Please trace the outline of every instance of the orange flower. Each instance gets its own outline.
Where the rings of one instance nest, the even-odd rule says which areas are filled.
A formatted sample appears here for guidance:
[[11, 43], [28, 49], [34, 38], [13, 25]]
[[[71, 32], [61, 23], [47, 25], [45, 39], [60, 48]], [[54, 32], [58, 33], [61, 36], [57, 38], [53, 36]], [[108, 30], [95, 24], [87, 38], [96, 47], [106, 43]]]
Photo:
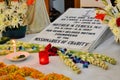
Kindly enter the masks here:
[[101, 14], [97, 13], [96, 14], [95, 18], [97, 19], [104, 20], [104, 18], [106, 14], [102, 13]]
[[27, 2], [28, 6], [32, 5], [34, 2], [34, 0], [27, 0]]

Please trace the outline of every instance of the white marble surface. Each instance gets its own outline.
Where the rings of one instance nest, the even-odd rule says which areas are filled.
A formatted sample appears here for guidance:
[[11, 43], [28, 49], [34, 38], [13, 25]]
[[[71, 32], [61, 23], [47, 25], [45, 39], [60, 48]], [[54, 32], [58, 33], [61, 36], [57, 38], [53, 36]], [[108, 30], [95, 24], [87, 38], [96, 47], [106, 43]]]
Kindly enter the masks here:
[[18, 40], [27, 42], [31, 42], [29, 41], [38, 34], [40, 33], [36, 33], [34, 34], [26, 34], [24, 38], [16, 39]]
[[[5, 56], [0, 56], [0, 62], [5, 62], [7, 64], [15, 64], [21, 66], [27, 66], [35, 68], [43, 72], [44, 73], [49, 73], [54, 72], [63, 74], [71, 78], [73, 79], [71, 80], [120, 80], [120, 45], [115, 43], [113, 36], [107, 39], [96, 48], [93, 52], [97, 53], [106, 54], [109, 56], [110, 56], [116, 59], [117, 60], [117, 64], [115, 65], [107, 64], [109, 65], [109, 69], [108, 70], [104, 70], [101, 68], [91, 65], [90, 64], [89, 68], [82, 68], [82, 65], [81, 64], [77, 64], [80, 68], [82, 72], [80, 73], [82, 74], [77, 74], [75, 73], [58, 58], [60, 57], [50, 57], [50, 63], [47, 65], [43, 65], [39, 64], [39, 62], [38, 53], [32, 54], [31, 54], [29, 58], [24, 61], [18, 62], [12, 62], [6, 59]], [[19, 40], [28, 41], [37, 34], [29, 34], [31, 35], [26, 35], [26, 37]]]

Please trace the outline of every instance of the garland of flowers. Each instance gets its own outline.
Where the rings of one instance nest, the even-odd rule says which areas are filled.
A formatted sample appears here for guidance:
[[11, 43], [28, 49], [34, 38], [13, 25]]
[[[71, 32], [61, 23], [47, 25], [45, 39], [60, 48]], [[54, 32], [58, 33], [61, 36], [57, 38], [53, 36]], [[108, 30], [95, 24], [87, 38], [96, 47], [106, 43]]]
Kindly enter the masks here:
[[34, 79], [45, 80], [72, 80], [70, 78], [62, 74], [52, 73], [50, 73], [46, 75], [43, 73], [33, 68], [27, 67], [19, 67], [15, 65], [7, 65], [1, 62], [0, 63], [0, 80], [15, 80], [13, 79], [20, 80], [27, 80], [24, 78], [29, 76]]
[[81, 72], [80, 67], [79, 69], [75, 63], [74, 63], [72, 59], [71, 59], [67, 56], [63, 54], [59, 51], [58, 53], [60, 58], [62, 59], [64, 63], [68, 66], [74, 71], [78, 74]]
[[[84, 52], [80, 51], [67, 50], [66, 48], [59, 48], [55, 47], [50, 44], [46, 45], [48, 46], [43, 46], [39, 47], [38, 51], [43, 50], [45, 47], [46, 52], [47, 50], [49, 54], [49, 56], [59, 56], [61, 60], [75, 72], [76, 72], [78, 75], [81, 71], [79, 67], [77, 67], [76, 63], [80, 63], [83, 64], [83, 68], [88, 68], [89, 64], [91, 64], [102, 68], [106, 70], [108, 69], [108, 65], [105, 63], [107, 62], [113, 65], [115, 65], [117, 62], [115, 59], [103, 54], [93, 53]], [[31, 47], [29, 42], [29, 45], [28, 43], [24, 43], [20, 41], [20, 43], [18, 40], [17, 45], [25, 45]], [[10, 42], [6, 43], [9, 44], [13, 44]], [[1, 48], [5, 49], [4, 47]], [[3, 73], [5, 73], [4, 71]], [[32, 45], [33, 47], [33, 44]]]
[[[93, 53], [84, 52], [80, 51], [75, 51], [64, 49], [60, 49], [61, 53], [58, 52], [59, 55], [66, 65], [70, 66], [74, 64], [73, 63], [69, 61], [72, 61], [68, 59], [73, 59], [71, 60], [75, 63], [80, 63], [83, 64], [83, 68], [88, 68], [88, 65], [91, 64], [102, 68], [106, 70], [108, 69], [108, 65], [105, 63], [107, 62], [113, 65], [116, 65], [117, 61], [115, 59], [103, 54]], [[76, 71], [78, 71], [78, 68], [76, 67]], [[77, 66], [75, 64], [73, 65]]]
[[[39, 52], [39, 50], [44, 48], [44, 46], [43, 45], [35, 44], [27, 42], [20, 41], [16, 41], [16, 50], [19, 51], [25, 51], [31, 53]], [[1, 49], [0, 54], [0, 55], [4, 55], [14, 52], [13, 49], [14, 51], [13, 47], [13, 43], [12, 40], [8, 41], [7, 43], [0, 45], [0, 51]]]
[[99, 19], [100, 20], [105, 24], [107, 24], [110, 28], [115, 37], [116, 42], [119, 43], [120, 43], [120, 0], [110, 0], [111, 2], [112, 3], [108, 3], [107, 0], [101, 0], [105, 6], [105, 8], [100, 8], [96, 9], [96, 14], [95, 18]]
[[80, 51], [67, 50], [66, 48], [60, 48], [53, 46], [50, 44], [49, 44], [44, 47], [45, 49], [49, 54], [49, 56], [56, 56], [58, 55], [63, 62], [68, 66], [75, 72], [76, 72], [78, 75], [81, 71], [79, 67], [77, 67], [76, 63], [81, 63], [83, 66], [83, 68], [88, 68], [89, 64], [91, 64], [102, 68], [106, 70], [108, 69], [108, 65], [105, 63], [107, 62], [113, 65], [116, 65], [117, 61], [115, 59], [103, 54], [93, 53], [84, 52]]

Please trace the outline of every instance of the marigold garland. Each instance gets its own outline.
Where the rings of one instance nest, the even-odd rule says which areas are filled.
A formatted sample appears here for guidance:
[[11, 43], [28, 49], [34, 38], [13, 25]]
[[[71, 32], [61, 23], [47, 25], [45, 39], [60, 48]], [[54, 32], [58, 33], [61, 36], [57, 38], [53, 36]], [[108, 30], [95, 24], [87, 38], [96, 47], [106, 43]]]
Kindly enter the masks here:
[[30, 76], [32, 78], [42, 80], [72, 80], [70, 78], [62, 74], [52, 73], [50, 73], [46, 75], [43, 73], [33, 68], [27, 67], [19, 67], [15, 65], [6, 65], [2, 62], [0, 62], [0, 66], [3, 66], [1, 67], [0, 68], [0, 80], [26, 80], [25, 77], [29, 77]]

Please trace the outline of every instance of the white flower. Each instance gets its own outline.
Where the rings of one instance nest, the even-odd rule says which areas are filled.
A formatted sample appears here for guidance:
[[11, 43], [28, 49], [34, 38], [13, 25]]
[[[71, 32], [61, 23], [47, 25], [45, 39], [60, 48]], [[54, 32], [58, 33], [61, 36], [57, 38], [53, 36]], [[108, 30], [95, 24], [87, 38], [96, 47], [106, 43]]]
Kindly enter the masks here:
[[[120, 26], [119, 28], [120, 23], [118, 22], [120, 17], [120, 0], [115, 0], [115, 2], [114, 6], [110, 4], [107, 4], [105, 8], [99, 10], [102, 10], [106, 12], [105, 15], [104, 20], [101, 22], [106, 22], [106, 24], [108, 24], [111, 30], [115, 37], [116, 38], [118, 39], [116, 41], [120, 43]], [[106, 3], [107, 0], [102, 0], [104, 4], [105, 3]], [[99, 11], [98, 13], [100, 13]]]
[[19, 13], [26, 14], [26, 13], [28, 9], [28, 8], [26, 3], [22, 3], [19, 8], [20, 9], [17, 9], [18, 14]]
[[107, 15], [103, 18], [105, 19], [102, 21], [104, 24], [108, 24], [111, 19], [111, 17]]
[[0, 30], [3, 31], [4, 30], [4, 26], [5, 26], [3, 21], [0, 21]]
[[119, 29], [116, 25], [116, 27], [112, 29], [113, 34], [117, 36], [120, 35], [120, 27]]
[[14, 28], [17, 27], [18, 28], [19, 27], [18, 24], [21, 26], [24, 25], [26, 25], [24, 22], [26, 15], [26, 14], [28, 7], [26, 3], [27, 2], [20, 2], [20, 3], [16, 1], [11, 1], [11, 5], [8, 7], [7, 7], [5, 2], [0, 2], [0, 29], [1, 33], [4, 29], [5, 30], [6, 27]]
[[11, 25], [11, 21], [7, 20], [4, 22], [5, 27], [6, 26], [10, 26]]
[[6, 9], [4, 12], [5, 15], [10, 15], [10, 17], [13, 13], [13, 10], [11, 9]]
[[13, 16], [11, 24], [13, 27], [18, 27], [19, 20], [17, 16]]
[[110, 18], [108, 25], [112, 28], [114, 28], [114, 25], [116, 28], [116, 18], [112, 18], [111, 20]]
[[22, 3], [20, 6], [20, 8], [24, 9], [22, 10], [27, 10], [28, 8], [26, 3]]
[[19, 3], [20, 2], [15, 1], [11, 1], [11, 7], [14, 9], [20, 6]]
[[112, 8], [112, 6], [111, 5], [107, 5], [105, 8], [106, 11], [110, 11]]
[[0, 9], [4, 9], [6, 4], [4, 3], [6, 2], [0, 2]]
[[0, 21], [4, 21], [5, 17], [5, 15], [4, 14], [0, 14]]

